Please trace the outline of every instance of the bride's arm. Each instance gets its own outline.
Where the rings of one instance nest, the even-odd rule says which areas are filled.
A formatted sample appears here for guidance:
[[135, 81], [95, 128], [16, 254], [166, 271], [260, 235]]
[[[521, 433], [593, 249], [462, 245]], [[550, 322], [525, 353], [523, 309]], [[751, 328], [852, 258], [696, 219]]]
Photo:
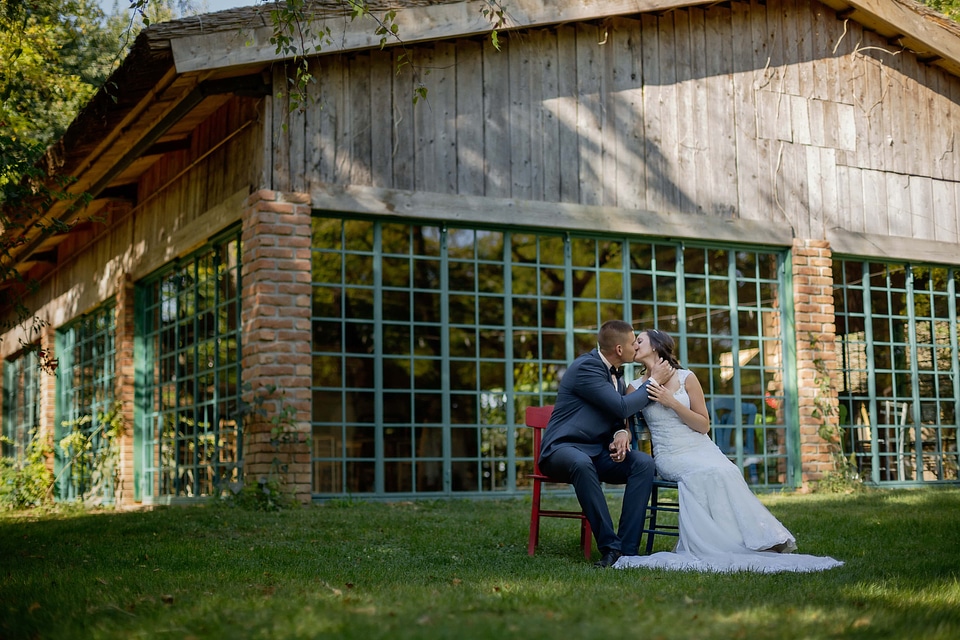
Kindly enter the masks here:
[[[687, 377], [684, 383], [690, 402], [690, 409], [685, 406], [663, 387], [659, 387], [654, 391], [649, 391], [650, 397], [656, 400], [666, 407], [674, 410], [685, 424], [691, 429], [704, 434], [709, 433], [710, 423], [702, 388], [695, 374], [691, 372]], [[660, 389], [665, 392], [660, 393]]]

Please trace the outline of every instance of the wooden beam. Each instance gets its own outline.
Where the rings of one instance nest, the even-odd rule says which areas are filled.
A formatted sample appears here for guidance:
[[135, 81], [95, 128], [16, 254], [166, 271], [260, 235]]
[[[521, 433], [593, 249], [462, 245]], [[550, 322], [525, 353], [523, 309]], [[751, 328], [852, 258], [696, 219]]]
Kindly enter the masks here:
[[834, 255], [847, 255], [859, 258], [874, 258], [889, 260], [956, 265], [960, 264], [960, 253], [958, 253], [956, 244], [929, 240], [924, 240], [907, 237], [870, 234], [834, 229], [826, 231], [826, 239], [830, 244]]
[[[840, 11], [841, 18], [855, 14], [857, 21], [883, 35], [901, 32], [910, 45], [928, 49], [918, 53], [940, 56], [952, 68], [960, 68], [960, 26], [932, 11], [909, 0], [824, 0], [826, 4]], [[221, 69], [245, 65], [263, 65], [293, 58], [291, 53], [278, 53], [270, 40], [274, 36], [272, 27], [249, 29], [234, 29], [170, 39], [176, 70], [181, 73]], [[554, 0], [512, 0], [504, 5], [507, 11], [506, 22], [501, 31], [651, 12], [659, 13], [692, 6], [707, 6], [716, 3], [703, 0], [595, 0], [589, 2], [558, 2]], [[462, 2], [400, 7], [396, 15], [397, 31], [405, 44], [434, 40], [470, 37], [491, 32], [493, 25], [481, 11], [490, 5], [480, 0], [466, 0]], [[323, 34], [328, 27], [333, 35], [331, 43], [315, 35], [305, 41], [303, 52], [325, 54], [380, 47], [380, 37], [375, 32], [377, 25], [370, 16], [352, 21], [348, 15], [320, 17], [310, 27], [311, 34]]]
[[[105, 173], [101, 174], [92, 184], [86, 184], [82, 189], [77, 182], [71, 187], [75, 193], [86, 193], [96, 199], [105, 188], [131, 164], [151, 149], [164, 134], [209, 96], [241, 92], [247, 95], [252, 91], [263, 95], [269, 92], [269, 86], [265, 85], [261, 73], [248, 76], [204, 81], [196, 84], [190, 83], [192, 88], [185, 94], [178, 96], [164, 112], [161, 118], [150, 125], [138, 139], [121, 148], [122, 155], [111, 164]], [[83, 210], [70, 201], [62, 200], [54, 203], [41, 219], [46, 227], [35, 225], [28, 232], [28, 241], [16, 249], [15, 260], [36, 250], [48, 234], [44, 229], [49, 227], [54, 220], [69, 225]]]
[[[181, 73], [211, 70], [251, 64], [266, 64], [294, 58], [287, 52], [277, 53], [277, 46], [269, 41], [273, 36], [273, 27], [263, 27], [251, 30], [241, 28], [235, 30], [225, 30], [173, 39], [171, 44], [176, 70]], [[511, 0], [505, 3], [506, 23], [500, 31], [529, 28], [561, 23], [668, 10], [711, 3], [704, 0], [597, 0], [574, 2], [558, 2], [554, 0]], [[492, 32], [494, 24], [481, 12], [490, 5], [482, 0], [465, 0], [461, 2], [399, 7], [395, 19], [400, 37], [405, 45], [425, 41], [468, 37]], [[380, 37], [375, 33], [378, 23], [368, 16], [353, 20], [348, 16], [339, 15], [335, 17], [319, 17], [310, 27], [310, 36], [305, 41], [303, 50], [308, 55], [318, 52], [325, 54], [363, 49], [380, 48]], [[328, 27], [332, 35], [331, 42], [323, 35]], [[387, 45], [400, 44], [387, 40]]]
[[170, 140], [153, 144], [144, 151], [141, 157], [160, 155], [177, 151], [187, 150], [191, 148], [191, 136], [187, 136], [182, 138], [174, 140]]
[[562, 229], [683, 239], [709, 239], [721, 242], [744, 243], [777, 246], [792, 246], [794, 233], [791, 228], [764, 222], [714, 216], [649, 211], [603, 206], [595, 206], [476, 196], [463, 196], [358, 186], [319, 185], [310, 193], [312, 209], [344, 213], [351, 213], [436, 221], [440, 223], [476, 223], [525, 228]]
[[886, 37], [897, 34], [923, 45], [930, 54], [934, 54], [955, 64], [960, 64], [960, 26], [939, 14], [910, 0], [845, 0], [850, 6], [869, 15], [869, 19], [860, 17], [860, 21], [873, 28]]
[[137, 202], [138, 190], [138, 185], [134, 183], [112, 187], [107, 187], [98, 195], [97, 200], [119, 201], [134, 204]]

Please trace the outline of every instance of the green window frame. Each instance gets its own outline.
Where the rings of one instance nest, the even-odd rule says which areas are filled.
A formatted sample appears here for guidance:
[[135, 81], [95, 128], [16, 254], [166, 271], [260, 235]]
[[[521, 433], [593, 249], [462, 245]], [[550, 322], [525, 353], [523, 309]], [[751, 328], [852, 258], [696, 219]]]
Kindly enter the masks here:
[[720, 448], [743, 470], [749, 483], [764, 488], [795, 486], [800, 482], [799, 433], [787, 429], [787, 424], [795, 423], [796, 384], [787, 361], [794, 355], [783, 347], [793, 341], [787, 337], [783, 314], [792, 315], [792, 297], [780, 294], [790, 290], [786, 267], [790, 253], [753, 247], [720, 247], [681, 243], [677, 245], [631, 241], [632, 315], [636, 328], [655, 327], [673, 335], [681, 363], [696, 373], [702, 385], [711, 419], [711, 435]]
[[4, 361], [4, 414], [3, 431], [4, 439], [2, 446], [3, 457], [13, 460], [15, 464], [21, 464], [25, 461], [27, 449], [40, 426], [40, 371], [38, 353], [38, 345], [31, 347]]
[[134, 437], [136, 498], [145, 502], [170, 501], [216, 495], [242, 479], [241, 264], [242, 250], [239, 230], [233, 230], [197, 252], [170, 265], [136, 286], [137, 312], [136, 328], [137, 396]]
[[[674, 334], [682, 360], [698, 373], [708, 395], [736, 399], [728, 455], [745, 469], [745, 475], [760, 487], [796, 486], [798, 435], [787, 427], [796, 385], [785, 373], [787, 323], [779, 318], [790, 301], [780, 299], [790, 252], [774, 249], [689, 246], [676, 242], [555, 232], [519, 231], [463, 225], [343, 218], [316, 212], [313, 219], [313, 495], [318, 498], [346, 495], [392, 496], [509, 494], [527, 489], [532, 468], [530, 433], [522, 426], [525, 406], [553, 403], [561, 374], [575, 356], [595, 347], [597, 327], [609, 318], [626, 318], [638, 328], [661, 328]], [[721, 353], [737, 364], [722, 366]], [[745, 414], [755, 423], [741, 424]], [[755, 410], [740, 410], [748, 402]]]
[[886, 486], [958, 482], [957, 430], [960, 411], [960, 365], [958, 361], [958, 296], [960, 271], [957, 267], [865, 260], [852, 257], [838, 257], [833, 264], [835, 284], [834, 298], [842, 384], [839, 392], [842, 441], [845, 455], [854, 462], [858, 474], [865, 481]]
[[115, 340], [116, 330], [115, 306], [112, 300], [93, 311], [78, 318], [57, 332], [57, 352], [59, 363], [57, 382], [57, 396], [54, 441], [55, 445], [55, 476], [58, 480], [58, 496], [59, 500], [98, 499], [107, 505], [114, 502], [114, 479], [111, 471], [118, 468], [114, 459], [111, 464], [110, 436], [111, 424], [117, 410], [115, 406], [116, 354]]

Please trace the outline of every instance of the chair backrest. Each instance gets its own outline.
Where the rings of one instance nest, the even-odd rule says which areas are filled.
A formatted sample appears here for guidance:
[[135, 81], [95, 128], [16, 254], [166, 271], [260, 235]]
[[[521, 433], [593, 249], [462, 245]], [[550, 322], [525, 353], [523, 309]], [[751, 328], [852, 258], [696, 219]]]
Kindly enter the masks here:
[[529, 427], [533, 428], [533, 451], [534, 473], [540, 474], [539, 465], [539, 457], [543, 431], [546, 427], [553, 411], [554, 405], [544, 405], [542, 406], [533, 406], [525, 408], [525, 424]]
[[745, 403], [741, 403], [741, 410], [744, 420], [744, 424], [749, 425], [756, 425], [756, 418], [758, 410], [756, 404], [744, 402]]
[[[734, 399], [729, 397], [718, 397], [711, 400], [708, 406], [708, 411], [715, 424], [728, 425], [734, 423], [735, 410], [734, 409]], [[758, 410], [755, 404], [747, 402], [742, 402], [740, 406], [743, 419], [743, 424], [754, 426]]]

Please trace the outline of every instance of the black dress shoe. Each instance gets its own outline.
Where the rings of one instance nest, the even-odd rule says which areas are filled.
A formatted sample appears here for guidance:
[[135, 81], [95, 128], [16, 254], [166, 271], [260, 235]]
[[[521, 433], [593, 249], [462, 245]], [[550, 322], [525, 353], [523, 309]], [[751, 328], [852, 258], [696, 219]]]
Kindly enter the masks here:
[[601, 559], [594, 564], [595, 567], [600, 568], [608, 568], [615, 564], [622, 554], [619, 550], [608, 550], [603, 555]]

